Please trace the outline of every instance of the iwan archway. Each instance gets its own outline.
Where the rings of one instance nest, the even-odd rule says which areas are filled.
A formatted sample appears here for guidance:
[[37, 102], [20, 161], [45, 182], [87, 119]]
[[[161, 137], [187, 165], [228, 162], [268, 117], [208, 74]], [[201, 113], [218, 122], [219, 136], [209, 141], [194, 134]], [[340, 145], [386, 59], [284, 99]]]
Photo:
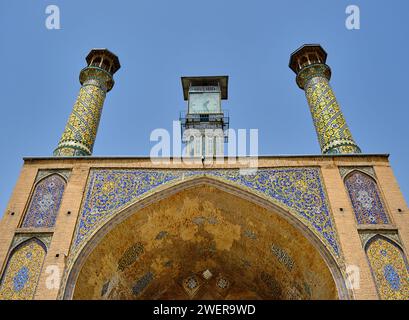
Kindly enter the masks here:
[[207, 178], [198, 178], [161, 191], [144, 200], [145, 204], [138, 202], [119, 213], [96, 233], [78, 256], [68, 276], [64, 294], [64, 299], [346, 299], [350, 298], [339, 267], [327, 248], [306, 226], [280, 207], [253, 194], [222, 182]]

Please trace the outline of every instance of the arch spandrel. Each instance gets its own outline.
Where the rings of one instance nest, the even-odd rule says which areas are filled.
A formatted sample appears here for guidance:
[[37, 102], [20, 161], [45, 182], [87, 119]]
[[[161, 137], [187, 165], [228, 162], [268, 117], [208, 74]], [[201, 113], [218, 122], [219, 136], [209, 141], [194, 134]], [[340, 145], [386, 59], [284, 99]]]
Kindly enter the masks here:
[[305, 168], [287, 168], [259, 169], [255, 175], [241, 175], [239, 169], [199, 170], [171, 170], [149, 169], [96, 169], [91, 171], [85, 196], [77, 224], [71, 249], [70, 258], [75, 257], [75, 253], [80, 251], [87, 239], [119, 212], [135, 203], [162, 191], [198, 178], [206, 177], [243, 190], [273, 203], [284, 210], [303, 223], [322, 240], [336, 259], [341, 256], [339, 243], [322, 179], [320, 169], [315, 167]]
[[[247, 199], [227, 188], [223, 189], [212, 180], [196, 179], [194, 184], [180, 188], [172, 188], [175, 192], [141, 207], [133, 206], [120, 213], [122, 220], [111, 221], [96, 233], [79, 256], [70, 275], [65, 292], [65, 298], [102, 298], [125, 299], [140, 298], [144, 299], [161, 298], [224, 298], [228, 299], [247, 298], [280, 299], [333, 299], [339, 297], [345, 298], [345, 292], [340, 287], [341, 274], [330, 253], [314, 235], [304, 227], [309, 235], [305, 236], [304, 232], [275, 212], [263, 207], [251, 199]], [[199, 291], [184, 288], [191, 276], [196, 277]], [[212, 272], [211, 280], [205, 280], [201, 273], [207, 269]], [[218, 281], [231, 289], [224, 289], [217, 286]]]

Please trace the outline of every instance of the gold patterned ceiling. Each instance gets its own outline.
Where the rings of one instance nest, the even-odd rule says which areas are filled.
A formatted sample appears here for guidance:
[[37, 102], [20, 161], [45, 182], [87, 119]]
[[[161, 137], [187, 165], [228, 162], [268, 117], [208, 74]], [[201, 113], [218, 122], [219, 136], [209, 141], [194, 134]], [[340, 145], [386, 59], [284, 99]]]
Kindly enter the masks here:
[[100, 242], [91, 253], [85, 262], [79, 275], [73, 299], [337, 299], [337, 290], [329, 269], [319, 253], [299, 231], [280, 216], [251, 202], [212, 186], [200, 185], [180, 192], [140, 210], [112, 229]]

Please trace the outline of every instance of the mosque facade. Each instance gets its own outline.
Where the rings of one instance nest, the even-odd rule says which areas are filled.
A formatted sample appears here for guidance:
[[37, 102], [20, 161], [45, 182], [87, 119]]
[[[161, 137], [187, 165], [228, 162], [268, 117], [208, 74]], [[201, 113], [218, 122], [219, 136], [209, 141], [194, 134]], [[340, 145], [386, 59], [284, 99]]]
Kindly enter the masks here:
[[326, 63], [327, 53], [320, 45], [309, 44], [301, 47], [291, 55], [289, 66], [296, 76], [296, 85], [305, 92], [321, 150], [321, 155], [258, 156], [256, 170], [248, 171], [245, 163], [228, 161], [224, 156], [229, 117], [222, 107], [222, 100], [228, 99], [228, 76], [182, 77], [183, 96], [189, 106], [181, 117], [183, 141], [190, 161], [151, 159], [147, 157], [97, 157], [92, 154], [104, 102], [114, 85], [114, 74], [120, 67], [119, 58], [107, 49], [93, 49], [86, 58], [87, 65], [80, 73], [81, 88], [71, 114], [52, 157], [24, 157], [24, 163], [0, 225], [0, 300], [83, 299], [283, 299], [362, 299], [409, 300], [408, 248], [409, 244], [409, 211], [386, 154], [364, 154], [354, 139], [330, 85], [331, 69]]

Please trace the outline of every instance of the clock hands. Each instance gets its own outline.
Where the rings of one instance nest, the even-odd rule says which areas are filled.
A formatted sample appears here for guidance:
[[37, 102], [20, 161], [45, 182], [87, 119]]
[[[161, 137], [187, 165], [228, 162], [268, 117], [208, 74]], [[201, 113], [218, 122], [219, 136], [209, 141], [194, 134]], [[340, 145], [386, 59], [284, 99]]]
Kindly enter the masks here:
[[208, 105], [210, 102], [210, 100], [207, 100], [203, 105], [205, 111], [210, 111], [208, 109]]

